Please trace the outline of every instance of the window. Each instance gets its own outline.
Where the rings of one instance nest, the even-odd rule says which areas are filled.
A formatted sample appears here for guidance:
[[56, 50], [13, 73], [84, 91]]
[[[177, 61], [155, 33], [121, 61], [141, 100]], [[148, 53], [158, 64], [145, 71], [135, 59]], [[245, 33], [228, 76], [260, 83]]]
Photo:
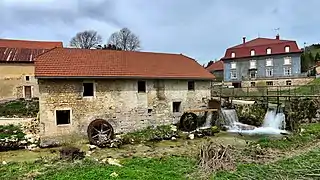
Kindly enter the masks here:
[[233, 57], [234, 59], [236, 55], [233, 51], [231, 54], [232, 59]]
[[255, 50], [251, 50], [250, 52], [251, 56], [254, 56], [255, 54]]
[[236, 69], [236, 62], [232, 62], [231, 65], [231, 69]]
[[255, 87], [256, 85], [256, 83], [255, 82], [251, 82], [251, 87]]
[[195, 89], [195, 82], [193, 81], [188, 81], [188, 90], [190, 91], [194, 91]]
[[273, 66], [273, 59], [266, 59], [266, 66]]
[[90, 97], [94, 96], [94, 83], [83, 83], [83, 97]]
[[266, 82], [267, 86], [273, 86], [273, 81], [268, 81]]
[[287, 80], [286, 83], [287, 86], [291, 86], [291, 80]]
[[271, 68], [267, 68], [266, 71], [266, 76], [269, 77], [273, 76], [273, 69]]
[[256, 69], [256, 60], [251, 60], [250, 63], [250, 69]]
[[181, 102], [173, 102], [173, 112], [180, 112], [181, 106]]
[[250, 71], [250, 78], [256, 78], [257, 71]]
[[267, 48], [266, 52], [267, 54], [271, 54], [272, 52], [271, 48]]
[[31, 79], [29, 78], [31, 77], [27, 76], [25, 77], [26, 81], [29, 81]]
[[152, 109], [148, 109], [148, 114], [151, 114], [152, 113]]
[[57, 125], [61, 125], [70, 124], [70, 110], [56, 110], [56, 121]]
[[291, 65], [291, 57], [285, 57], [284, 60], [284, 65]]
[[291, 67], [284, 67], [284, 75], [286, 76], [290, 76], [291, 74]]
[[231, 71], [231, 79], [237, 79], [237, 75], [236, 71]]
[[144, 81], [138, 81], [138, 93], [145, 93], [146, 91], [146, 82]]
[[290, 47], [288, 46], [285, 47], [285, 52], [290, 52]]

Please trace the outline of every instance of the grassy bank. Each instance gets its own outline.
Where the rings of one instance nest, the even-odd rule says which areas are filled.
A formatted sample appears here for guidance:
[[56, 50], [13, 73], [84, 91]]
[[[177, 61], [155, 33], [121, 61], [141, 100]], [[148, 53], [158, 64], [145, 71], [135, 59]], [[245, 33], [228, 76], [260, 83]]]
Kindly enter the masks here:
[[220, 172], [215, 175], [213, 179], [229, 180], [233, 179], [237, 180], [241, 179], [250, 180], [250, 179], [255, 180], [262, 179], [260, 180], [285, 179], [320, 179], [320, 149], [315, 150], [306, 154], [294, 157], [289, 159], [285, 159], [277, 162], [273, 164], [264, 165], [252, 164], [242, 164], [238, 166], [236, 172]]
[[[135, 179], [148, 180], [146, 179], [163, 180], [167, 180], [186, 179], [186, 175], [194, 171], [196, 163], [194, 160], [188, 158], [176, 157], [167, 157], [165, 158], [135, 158], [126, 160], [121, 163], [123, 167], [114, 166], [103, 164], [93, 161], [84, 161], [76, 163], [60, 163], [56, 164], [30, 163], [25, 163], [21, 164], [15, 163], [4, 166], [0, 166], [0, 175], [1, 179], [12, 179], [31, 178], [47, 180], [54, 180], [58, 179], [61, 180], [66, 179], [70, 180], [91, 179], [126, 179], [130, 180]], [[116, 174], [118, 176], [113, 178], [111, 174]]]

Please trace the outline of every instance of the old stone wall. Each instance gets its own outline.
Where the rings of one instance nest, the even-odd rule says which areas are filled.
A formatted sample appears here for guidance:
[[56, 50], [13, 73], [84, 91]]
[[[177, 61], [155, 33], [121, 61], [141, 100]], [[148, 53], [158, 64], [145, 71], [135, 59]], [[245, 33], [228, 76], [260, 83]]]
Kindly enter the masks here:
[[[273, 86], [287, 86], [287, 81], [289, 81], [291, 82], [291, 86], [300, 86], [305, 85], [314, 80], [314, 78], [280, 78], [278, 79], [263, 80], [247, 81], [242, 81], [241, 84], [242, 87], [251, 87], [251, 82], [255, 82], [255, 86], [259, 86], [264, 85], [264, 86], [268, 85], [266, 83], [270, 81], [273, 83]], [[281, 90], [290, 89], [288, 88], [292, 89], [294, 87], [289, 87], [290, 86], [286, 87], [281, 87]], [[269, 89], [267, 90], [277, 90], [277, 88], [272, 88], [272, 86], [271, 86], [267, 88]], [[251, 88], [248, 90], [252, 91], [256, 90], [255, 88]]]
[[[39, 94], [38, 89], [37, 81], [34, 77], [34, 66], [33, 64], [11, 63], [3, 64], [5, 63], [0, 63], [0, 100], [5, 99], [10, 99], [23, 98], [24, 96], [24, 86], [31, 86], [31, 90], [33, 97], [38, 97]], [[29, 80], [26, 79], [27, 75], [29, 78]]]
[[[210, 96], [210, 81], [195, 81], [195, 91], [188, 91], [188, 84], [186, 80], [146, 80], [146, 93], [138, 93], [137, 80], [95, 80], [95, 96], [88, 98], [82, 97], [82, 80], [44, 80], [39, 80], [40, 94], [39, 101], [40, 105], [41, 137], [50, 136], [55, 136], [64, 135], [72, 133], [77, 133], [86, 134], [87, 127], [91, 121], [101, 118], [106, 120], [112, 125], [116, 132], [127, 132], [137, 130], [152, 125], [160, 125], [173, 123], [178, 121], [184, 110], [199, 108], [206, 105]], [[55, 110], [71, 110], [71, 123], [67, 125], [56, 125]], [[173, 102], [181, 102], [180, 112], [173, 113]]]

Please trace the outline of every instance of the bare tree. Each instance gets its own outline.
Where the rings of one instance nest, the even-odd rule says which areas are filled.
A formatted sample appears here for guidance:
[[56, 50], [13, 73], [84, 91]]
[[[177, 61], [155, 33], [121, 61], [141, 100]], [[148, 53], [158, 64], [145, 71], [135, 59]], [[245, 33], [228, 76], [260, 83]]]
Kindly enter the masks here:
[[89, 49], [96, 46], [102, 42], [102, 38], [96, 31], [90, 30], [85, 30], [87, 31], [79, 32], [77, 33], [75, 37], [72, 38], [70, 42], [70, 46], [85, 49]]
[[140, 41], [138, 37], [127, 28], [123, 28], [118, 32], [113, 33], [110, 37], [108, 43], [114, 45], [119, 49], [127, 51], [138, 51], [140, 48]]

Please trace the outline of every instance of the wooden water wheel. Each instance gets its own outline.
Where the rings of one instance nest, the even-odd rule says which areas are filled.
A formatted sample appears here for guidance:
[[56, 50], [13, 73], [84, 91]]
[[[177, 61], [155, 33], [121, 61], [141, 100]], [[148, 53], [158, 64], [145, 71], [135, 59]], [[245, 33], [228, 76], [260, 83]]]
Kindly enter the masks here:
[[183, 114], [180, 119], [180, 129], [184, 131], [188, 131], [188, 132], [196, 130], [197, 126], [197, 115], [193, 113], [189, 112], [187, 112]]
[[90, 143], [99, 146], [103, 146], [107, 143], [114, 138], [114, 131], [112, 126], [105, 120], [101, 119], [97, 119], [97, 120], [92, 121], [89, 125], [87, 130], [88, 136]]

